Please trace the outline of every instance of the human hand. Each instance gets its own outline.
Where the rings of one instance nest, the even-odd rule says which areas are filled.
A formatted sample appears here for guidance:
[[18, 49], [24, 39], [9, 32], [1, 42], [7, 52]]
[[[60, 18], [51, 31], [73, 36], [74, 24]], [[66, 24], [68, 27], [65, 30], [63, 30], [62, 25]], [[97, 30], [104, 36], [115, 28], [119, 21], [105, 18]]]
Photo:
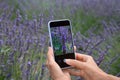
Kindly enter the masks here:
[[53, 52], [53, 50], [50, 46], [47, 54], [47, 64], [46, 62], [47, 66], [47, 67], [50, 73], [52, 79], [55, 80], [72, 80], [70, 79], [70, 75], [66, 70], [62, 70], [56, 62], [55, 63]]
[[67, 59], [65, 60], [68, 65], [70, 65], [76, 69], [76, 70], [69, 69], [68, 71], [71, 75], [78, 76], [82, 77], [84, 80], [120, 80], [120, 79], [114, 76], [110, 75], [107, 74], [100, 69], [95, 62], [92, 57], [87, 55], [83, 54], [76, 53], [76, 60], [71, 59]]
[[87, 55], [76, 53], [76, 60], [70, 59], [66, 59], [66, 63], [70, 65], [76, 69], [76, 70], [69, 69], [67, 70], [62, 70], [59, 66], [55, 61], [53, 55], [53, 51], [51, 47], [50, 46], [48, 51], [47, 58], [47, 63], [46, 63], [50, 73], [53, 80], [71, 80], [70, 78], [70, 74], [72, 75], [79, 76], [83, 78], [85, 79], [83, 80], [120, 80], [120, 78], [107, 74], [100, 69], [95, 62], [92, 57]]

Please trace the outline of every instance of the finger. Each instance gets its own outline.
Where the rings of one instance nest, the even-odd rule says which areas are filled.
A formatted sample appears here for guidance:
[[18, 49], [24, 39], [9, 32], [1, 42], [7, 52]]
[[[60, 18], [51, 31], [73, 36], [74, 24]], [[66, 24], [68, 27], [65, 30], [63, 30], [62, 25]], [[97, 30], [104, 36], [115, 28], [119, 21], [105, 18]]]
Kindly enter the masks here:
[[68, 72], [69, 69], [62, 69], [63, 72]]
[[53, 55], [53, 51], [52, 47], [48, 47], [48, 53], [52, 55], [53, 57], [54, 53]]
[[86, 62], [88, 58], [88, 55], [77, 53], [75, 55], [77, 60], [81, 61]]
[[74, 50], [76, 53], [76, 46], [74, 46]]
[[71, 70], [73, 69], [69, 70], [71, 69], [67, 70], [71, 75], [76, 76], [82, 76], [81, 72], [78, 70], [79, 71], [75, 70]]
[[48, 62], [52, 62], [51, 61], [53, 62], [54, 60], [53, 53], [53, 49], [50, 47], [49, 47], [47, 55]]
[[[84, 61], [85, 59], [83, 58], [87, 58], [87, 55], [78, 53], [75, 54], [77, 60], [79, 60]], [[74, 46], [74, 50], [76, 53], [76, 46]]]
[[68, 65], [72, 65], [71, 66], [76, 68], [79, 69], [84, 69], [86, 67], [85, 63], [77, 60], [70, 59], [66, 59], [65, 61]]
[[63, 71], [63, 73], [69, 76], [69, 72], [65, 69], [61, 70]]

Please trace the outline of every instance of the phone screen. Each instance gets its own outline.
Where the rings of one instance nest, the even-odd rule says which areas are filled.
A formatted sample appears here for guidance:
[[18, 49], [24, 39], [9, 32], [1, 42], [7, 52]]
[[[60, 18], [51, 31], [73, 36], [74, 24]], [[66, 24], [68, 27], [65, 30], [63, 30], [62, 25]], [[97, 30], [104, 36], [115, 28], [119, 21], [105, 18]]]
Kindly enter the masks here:
[[69, 25], [67, 26], [63, 26], [55, 27], [51, 28], [51, 34], [53, 46], [54, 51], [55, 55], [55, 56], [67, 54], [75, 52], [73, 50], [72, 38], [70, 26]]
[[59, 66], [63, 68], [63, 67], [67, 67], [70, 66], [66, 64], [66, 62], [65, 64], [63, 60], [68, 58], [72, 59], [70, 58], [74, 59], [75, 58], [74, 53], [73, 43], [72, 34], [71, 26], [69, 21], [67, 20], [63, 20], [65, 21], [58, 21], [52, 22], [50, 23], [50, 27], [51, 37], [53, 50], [54, 52], [55, 60], [59, 65]]

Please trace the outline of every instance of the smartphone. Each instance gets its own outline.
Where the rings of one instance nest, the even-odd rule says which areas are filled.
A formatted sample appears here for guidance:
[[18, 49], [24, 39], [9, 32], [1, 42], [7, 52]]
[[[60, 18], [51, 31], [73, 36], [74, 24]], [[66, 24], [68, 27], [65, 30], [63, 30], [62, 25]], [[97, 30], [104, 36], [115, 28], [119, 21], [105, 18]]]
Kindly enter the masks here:
[[72, 66], [66, 64], [64, 61], [66, 59], [75, 59], [74, 45], [73, 41], [72, 32], [72, 28], [70, 20], [66, 19], [61, 19], [63, 20], [53, 20], [48, 22], [48, 26], [50, 39], [51, 47], [53, 48], [54, 56], [55, 60], [60, 67], [63, 68], [67, 68]]

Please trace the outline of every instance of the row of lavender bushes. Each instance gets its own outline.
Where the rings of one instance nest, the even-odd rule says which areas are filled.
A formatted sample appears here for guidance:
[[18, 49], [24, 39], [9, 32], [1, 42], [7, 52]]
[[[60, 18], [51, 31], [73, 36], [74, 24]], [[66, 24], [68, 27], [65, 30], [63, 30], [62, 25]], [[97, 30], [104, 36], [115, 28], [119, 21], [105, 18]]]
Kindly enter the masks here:
[[[41, 14], [36, 14], [38, 13], [39, 9], [35, 9], [34, 7], [30, 8], [25, 6], [29, 6], [27, 5], [23, 5], [21, 1], [16, 1], [17, 7], [12, 5], [13, 6], [9, 6], [8, 3], [5, 6], [5, 2], [1, 3], [1, 8], [3, 8], [0, 16], [0, 80], [48, 80], [49, 78], [48, 70], [46, 68], [45, 64], [46, 58], [46, 54], [49, 41], [47, 26], [47, 22], [50, 20], [54, 19], [69, 18], [72, 22], [73, 26], [74, 38], [74, 42], [77, 48], [77, 52], [90, 55], [93, 56], [96, 62], [105, 72], [118, 76], [120, 76], [120, 49], [119, 51], [120, 43], [120, 38], [119, 34], [120, 34], [119, 12], [119, 5], [115, 5], [118, 4], [120, 0], [108, 0], [97, 0], [99, 1], [94, 0], [90, 1], [90, 0], [83, 1], [85, 0], [70, 1], [66, 0], [66, 1], [62, 0], [60, 1], [54, 0], [50, 0], [55, 2], [54, 5], [47, 3], [47, 5], [50, 4], [46, 7], [43, 5], [44, 1], [42, 1], [42, 8], [40, 8], [43, 12], [39, 12]], [[75, 79], [81, 80], [78, 76], [73, 78]], [[33, 13], [33, 8], [37, 12]], [[28, 2], [32, 4], [33, 0]], [[28, 4], [27, 3], [26, 0], [24, 3]], [[34, 3], [34, 6], [36, 6], [36, 3]]]
[[[74, 38], [74, 42], [77, 48], [77, 52], [84, 54], [90, 55], [93, 56], [94, 59], [99, 67], [107, 73], [115, 75], [119, 77], [120, 75], [120, 52], [119, 54], [120, 50], [119, 51], [120, 43], [120, 26], [116, 25], [116, 23], [115, 22], [111, 22], [108, 24], [104, 21], [102, 22], [103, 28], [104, 29], [96, 34], [94, 33], [97, 29], [99, 27], [95, 27], [91, 29], [90, 29], [84, 33], [88, 36], [87, 37], [83, 36], [80, 32], [77, 32]], [[82, 79], [78, 78], [76, 79], [80, 80]]]

